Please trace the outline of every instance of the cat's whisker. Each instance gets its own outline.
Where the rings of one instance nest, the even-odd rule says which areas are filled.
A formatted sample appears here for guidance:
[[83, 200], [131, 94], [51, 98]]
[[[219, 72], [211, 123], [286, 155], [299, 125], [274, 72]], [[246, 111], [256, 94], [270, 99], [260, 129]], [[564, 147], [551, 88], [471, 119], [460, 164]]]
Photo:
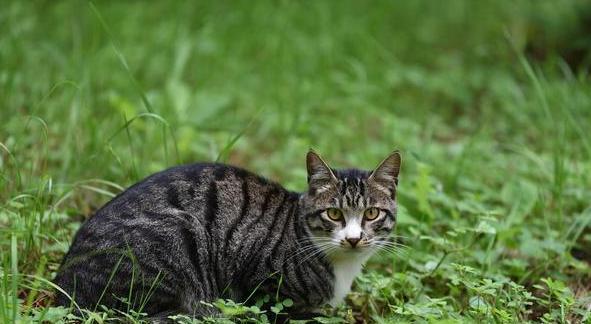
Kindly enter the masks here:
[[308, 245], [296, 250], [290, 257], [291, 258], [302, 254], [316, 249], [318, 248], [318, 245], [312, 244], [310, 245]]
[[409, 246], [398, 242], [394, 242], [386, 240], [377, 240], [374, 242], [381, 244], [398, 247], [405, 248], [409, 248]]
[[385, 240], [375, 239], [369, 241], [369, 244], [372, 244], [378, 247], [383, 248], [387, 247], [388, 248], [392, 248], [398, 250], [404, 250], [408, 248], [410, 248], [409, 247], [403, 244], [398, 243]]
[[332, 245], [332, 239], [331, 242], [327, 242], [312, 244], [303, 247], [298, 250], [292, 255], [287, 258], [286, 258], [285, 262], [286, 262], [294, 258], [315, 250], [316, 249], [322, 250], [325, 248], [324, 247]]
[[390, 237], [393, 238], [399, 238], [409, 240], [413, 238], [407, 236], [395, 234], [391, 234]]
[[392, 243], [393, 242], [376, 242], [375, 244], [382, 246], [385, 246], [394, 248], [403, 250], [406, 249], [410, 248], [410, 247], [405, 245]]
[[395, 245], [385, 244], [382, 246], [384, 246], [398, 250], [402, 251], [406, 251], [410, 249], [410, 247], [401, 245]]
[[381, 247], [397, 251], [406, 251], [407, 249], [403, 247], [390, 245], [386, 244], [379, 244]]
[[389, 256], [394, 255], [398, 257], [403, 257], [407, 255], [398, 251], [391, 250], [389, 249], [381, 248], [376, 251], [378, 254], [387, 255]]
[[402, 250], [405, 250], [409, 248], [408, 246], [402, 245], [385, 244], [383, 243], [375, 243], [382, 246], [385, 246]]
[[322, 253], [324, 253], [325, 250], [323, 249], [318, 249], [320, 250], [313, 251], [313, 252], [309, 254], [300, 261], [301, 263], [305, 263], [308, 260]]
[[318, 246], [318, 251], [315, 251], [307, 255], [300, 261], [298, 261], [302, 264], [310, 259], [319, 255], [323, 258], [326, 258], [327, 255], [334, 251], [338, 249], [339, 247], [334, 240], [331, 240], [331, 242], [327, 244], [325, 244]]
[[318, 255], [319, 254], [324, 253], [324, 250], [320, 249], [316, 250], [318, 251], [314, 251], [306, 256], [300, 261], [299, 262], [300, 264], [304, 264], [305, 262]]
[[401, 249], [400, 247], [387, 245], [385, 244], [376, 243], [376, 245], [378, 249], [378, 253], [382, 253], [385, 252], [390, 254], [394, 254], [400, 257], [402, 257], [407, 256], [407, 252], [409, 252], [405, 249]]

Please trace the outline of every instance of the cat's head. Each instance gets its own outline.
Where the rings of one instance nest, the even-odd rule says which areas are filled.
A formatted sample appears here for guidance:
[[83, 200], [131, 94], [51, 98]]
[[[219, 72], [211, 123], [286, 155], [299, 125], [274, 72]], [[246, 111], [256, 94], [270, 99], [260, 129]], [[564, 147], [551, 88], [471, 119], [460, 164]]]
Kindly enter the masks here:
[[311, 151], [307, 155], [308, 185], [308, 191], [302, 196], [301, 205], [305, 225], [311, 235], [310, 240], [327, 253], [338, 252], [370, 252], [387, 244], [387, 238], [396, 224], [396, 195], [401, 159], [400, 155], [396, 150], [385, 159], [372, 171], [365, 171], [356, 169], [336, 170], [331, 168], [315, 152]]

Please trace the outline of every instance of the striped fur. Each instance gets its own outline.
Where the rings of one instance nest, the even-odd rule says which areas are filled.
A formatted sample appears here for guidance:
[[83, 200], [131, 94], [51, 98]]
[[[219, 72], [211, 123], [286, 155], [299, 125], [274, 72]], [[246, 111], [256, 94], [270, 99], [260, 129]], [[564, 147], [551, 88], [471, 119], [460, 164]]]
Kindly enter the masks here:
[[[350, 288], [352, 278], [340, 268], [343, 263], [350, 267], [364, 262], [375, 249], [370, 243], [355, 248], [345, 247], [337, 240], [345, 225], [326, 220], [322, 213], [328, 208], [340, 208], [351, 221], [371, 205], [384, 211], [383, 217], [372, 222], [362, 222], [366, 241], [380, 237], [384, 240], [395, 224], [395, 184], [385, 185], [371, 180], [381, 167], [372, 173], [358, 170], [336, 171], [323, 166], [316, 166], [308, 159], [310, 187], [306, 193], [290, 192], [279, 185], [239, 168], [220, 164], [197, 164], [177, 167], [158, 173], [131, 187], [104, 206], [79, 229], [54, 281], [83, 308], [94, 309], [98, 303], [112, 308], [141, 310], [156, 318], [179, 313], [199, 316], [215, 314], [216, 310], [201, 303], [225, 297], [244, 302], [255, 289], [255, 296], [279, 294], [283, 298], [291, 298], [295, 303], [293, 310], [306, 313], [327, 302], [336, 304]], [[56, 301], [60, 305], [70, 305], [70, 299], [60, 292]], [[329, 248], [325, 242], [333, 240]]]

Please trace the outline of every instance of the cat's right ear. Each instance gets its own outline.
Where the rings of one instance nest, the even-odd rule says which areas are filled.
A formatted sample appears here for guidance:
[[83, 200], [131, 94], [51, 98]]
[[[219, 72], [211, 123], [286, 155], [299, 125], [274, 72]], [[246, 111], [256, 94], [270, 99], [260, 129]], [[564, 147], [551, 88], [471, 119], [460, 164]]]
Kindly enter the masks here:
[[333, 172], [326, 162], [324, 162], [320, 156], [313, 151], [311, 150], [307, 153], [306, 160], [308, 176], [308, 181], [309, 189], [311, 194], [315, 194], [323, 192], [329, 189], [337, 183], [337, 180]]

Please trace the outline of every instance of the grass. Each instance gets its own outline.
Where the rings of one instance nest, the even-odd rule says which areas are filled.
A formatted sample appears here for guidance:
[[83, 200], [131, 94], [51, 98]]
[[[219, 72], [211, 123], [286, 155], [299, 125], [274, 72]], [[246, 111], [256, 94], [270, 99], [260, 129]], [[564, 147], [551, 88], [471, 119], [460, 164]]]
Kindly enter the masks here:
[[[7, 1], [0, 15], [0, 151], [0, 322], [61, 321], [74, 318], [70, 309], [51, 307], [52, 279], [79, 223], [121, 190], [151, 173], [176, 164], [218, 159], [248, 168], [296, 190], [305, 190], [304, 154], [311, 146], [335, 166], [371, 168], [395, 148], [403, 152], [398, 233], [407, 247], [398, 255], [381, 254], [371, 260], [343, 307], [330, 311], [332, 322], [356, 318], [378, 323], [421, 322], [591, 322], [591, 116], [590, 43], [583, 20], [590, 7], [582, 1], [550, 2], [454, 1], [440, 2], [304, 2], [284, 1], [187, 3]], [[244, 319], [263, 321], [267, 314], [236, 302], [219, 300], [212, 305]], [[82, 321], [100, 323], [117, 316], [138, 322], [142, 314], [101, 309], [83, 314]], [[574, 55], [586, 48], [586, 60]], [[290, 305], [279, 302], [278, 312]]]

